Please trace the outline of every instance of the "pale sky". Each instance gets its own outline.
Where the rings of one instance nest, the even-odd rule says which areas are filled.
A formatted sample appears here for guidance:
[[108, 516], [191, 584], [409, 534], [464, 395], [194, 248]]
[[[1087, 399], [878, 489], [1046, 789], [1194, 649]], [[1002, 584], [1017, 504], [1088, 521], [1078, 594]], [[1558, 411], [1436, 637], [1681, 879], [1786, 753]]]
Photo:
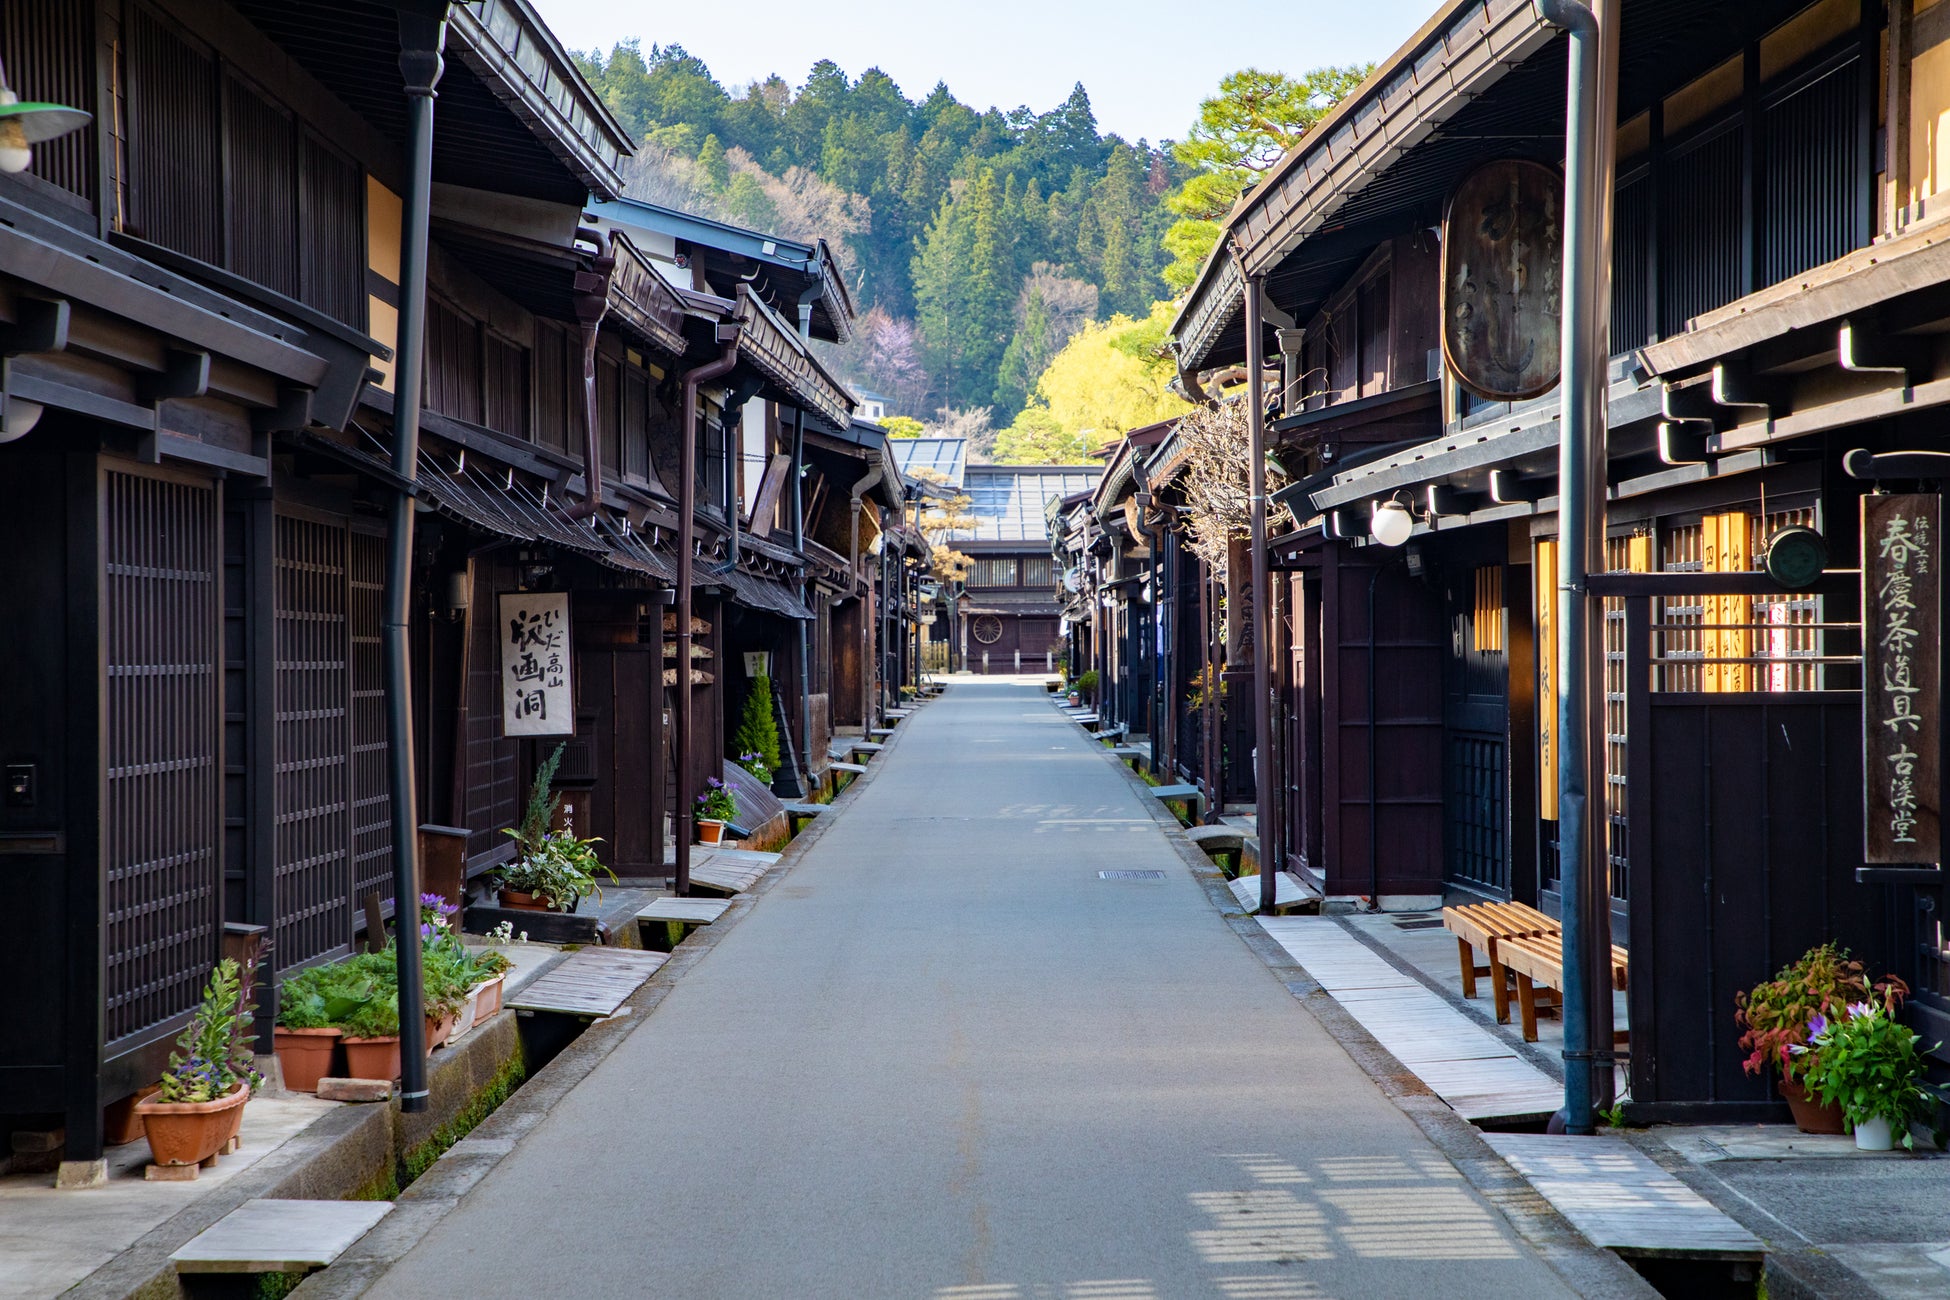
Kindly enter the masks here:
[[1135, 139], [1181, 138], [1222, 75], [1250, 64], [1297, 75], [1320, 65], [1382, 60], [1438, 9], [1440, 0], [1298, 0], [1242, 11], [1178, 0], [978, 0], [947, 5], [901, 0], [718, 0], [714, 3], [632, 4], [611, 0], [531, 0], [564, 44], [581, 51], [637, 36], [648, 46], [675, 42], [705, 61], [721, 83], [732, 89], [776, 71], [797, 87], [815, 60], [829, 57], [853, 76], [878, 65], [917, 101], [939, 80], [977, 110], [1026, 104], [1038, 113], [1058, 105], [1081, 80], [1090, 94], [1101, 130]]

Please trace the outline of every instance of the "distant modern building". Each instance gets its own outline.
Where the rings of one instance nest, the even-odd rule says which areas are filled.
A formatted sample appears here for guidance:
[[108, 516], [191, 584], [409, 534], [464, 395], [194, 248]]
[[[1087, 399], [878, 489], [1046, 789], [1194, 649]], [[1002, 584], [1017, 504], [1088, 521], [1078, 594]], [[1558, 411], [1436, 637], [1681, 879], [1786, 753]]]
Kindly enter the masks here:
[[890, 399], [883, 395], [865, 389], [855, 394], [860, 406], [856, 413], [859, 418], [877, 423], [883, 421], [889, 414]]

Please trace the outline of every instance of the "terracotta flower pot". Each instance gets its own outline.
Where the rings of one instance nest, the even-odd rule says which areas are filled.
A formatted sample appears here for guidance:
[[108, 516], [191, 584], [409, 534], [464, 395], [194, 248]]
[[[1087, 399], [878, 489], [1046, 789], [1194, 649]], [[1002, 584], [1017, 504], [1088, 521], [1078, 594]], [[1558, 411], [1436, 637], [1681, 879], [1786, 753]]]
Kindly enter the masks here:
[[1843, 1109], [1838, 1105], [1823, 1105], [1809, 1095], [1799, 1083], [1783, 1077], [1776, 1082], [1779, 1095], [1788, 1103], [1798, 1129], [1804, 1133], [1842, 1135], [1845, 1130]]
[[704, 844], [720, 844], [723, 839], [725, 822], [714, 819], [698, 818], [696, 822], [697, 834], [697, 842]]
[[329, 1075], [341, 1032], [336, 1027], [297, 1029], [279, 1027], [275, 1031], [275, 1048], [286, 1088], [295, 1091], [315, 1092], [320, 1079]]
[[141, 1139], [144, 1135], [144, 1121], [138, 1110], [139, 1104], [159, 1091], [159, 1086], [151, 1084], [132, 1095], [105, 1107], [104, 1124], [104, 1143], [109, 1146], [121, 1146]]
[[477, 986], [477, 1002], [475, 1018], [476, 1025], [482, 1024], [500, 1011], [505, 975], [497, 974]]
[[165, 1103], [149, 1098], [137, 1105], [151, 1150], [153, 1164], [171, 1166], [201, 1164], [219, 1153], [235, 1133], [245, 1103], [250, 1099], [249, 1089], [240, 1086], [229, 1094], [213, 1101], [193, 1103]]
[[529, 911], [545, 911], [552, 910], [540, 895], [503, 888], [498, 893], [499, 906], [507, 909]]
[[452, 1014], [440, 1015], [429, 1014], [425, 1019], [426, 1027], [426, 1043], [428, 1052], [447, 1042], [456, 1021], [456, 1016]]
[[375, 1079], [390, 1082], [399, 1077], [401, 1068], [400, 1039], [396, 1036], [369, 1038], [357, 1038], [346, 1036], [342, 1040], [346, 1055], [348, 1078]]

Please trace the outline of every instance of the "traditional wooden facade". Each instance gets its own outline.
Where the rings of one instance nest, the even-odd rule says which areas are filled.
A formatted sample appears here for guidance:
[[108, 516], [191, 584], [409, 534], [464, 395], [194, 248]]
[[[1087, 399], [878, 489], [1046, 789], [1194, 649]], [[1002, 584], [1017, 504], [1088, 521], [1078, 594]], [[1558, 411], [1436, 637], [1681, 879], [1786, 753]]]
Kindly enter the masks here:
[[[852, 309], [828, 261], [815, 268], [821, 291], [742, 283], [710, 246], [590, 215], [618, 201], [617, 165], [631, 144], [520, 0], [390, 6], [207, 0], [23, 0], [0, 13], [0, 56], [23, 97], [64, 101], [95, 114], [91, 127], [40, 148], [27, 174], [0, 177], [0, 338], [4, 338], [0, 502], [16, 628], [0, 658], [20, 686], [0, 709], [10, 794], [0, 812], [0, 859], [39, 923], [5, 958], [18, 995], [53, 1010], [0, 1026], [0, 1118], [61, 1118], [72, 1163], [100, 1157], [100, 1108], [153, 1077], [230, 929], [265, 933], [274, 975], [348, 951], [375, 893], [390, 915], [394, 850], [381, 634], [386, 502], [404, 488], [418, 499], [410, 612], [412, 757], [419, 819], [460, 833], [460, 884], [503, 861], [532, 769], [559, 742], [578, 830], [604, 838], [605, 860], [624, 875], [665, 875], [673, 763], [664, 721], [679, 676], [663, 650], [675, 552], [681, 377], [729, 349], [733, 366], [704, 389], [700, 412], [699, 613], [710, 626], [692, 764], [700, 775], [722, 770], [725, 699], [716, 668], [746, 648], [775, 648], [789, 668], [790, 734], [815, 732], [795, 629], [825, 624], [808, 606], [819, 580], [862, 594], [861, 569], [801, 533], [788, 491], [811, 428], [850, 424], [852, 398], [813, 358], [804, 333], [843, 341]], [[420, 450], [410, 484], [392, 462], [406, 113], [400, 82], [402, 17], [447, 21], [435, 140]], [[571, 694], [565, 735], [522, 738], [505, 725], [501, 599], [566, 596]], [[734, 249], [765, 237], [720, 231]]]
[[[1844, 467], [1845, 454], [1928, 449], [1947, 279], [1931, 251], [1939, 178], [1929, 142], [1950, 90], [1934, 72], [1942, 26], [1902, 5], [1790, 0], [1735, 7], [1624, 0], [1607, 441], [1609, 575], [1590, 583], [1603, 608], [1602, 772], [1616, 939], [1631, 945], [1631, 1102], [1646, 1116], [1767, 1113], [1772, 1086], [1739, 1070], [1732, 997], [1814, 943], [1833, 937], [1919, 986], [1910, 1013], [1933, 1028], [1945, 1015], [1938, 875], [1880, 868], [1863, 854], [1860, 604], [1854, 580], [1864, 481]], [[1287, 158], [1230, 218], [1231, 243], [1206, 269], [1173, 329], [1182, 371], [1195, 395], [1202, 375], [1243, 361], [1242, 306], [1248, 283], [1263, 283], [1271, 442], [1289, 480], [1274, 499], [1291, 513], [1270, 544], [1278, 745], [1271, 853], [1337, 900], [1420, 907], [1446, 896], [1515, 898], [1555, 910], [1556, 393], [1521, 401], [1484, 398], [1460, 383], [1440, 350], [1444, 241], [1458, 240], [1451, 196], [1477, 167], [1507, 159], [1560, 163], [1566, 41], [1523, 2], [1447, 5]], [[1791, 525], [1819, 530], [1839, 576], [1786, 592], [1756, 571], [1772, 538]], [[1399, 550], [1376, 544], [1375, 517], [1385, 508], [1413, 516], [1414, 534]]]

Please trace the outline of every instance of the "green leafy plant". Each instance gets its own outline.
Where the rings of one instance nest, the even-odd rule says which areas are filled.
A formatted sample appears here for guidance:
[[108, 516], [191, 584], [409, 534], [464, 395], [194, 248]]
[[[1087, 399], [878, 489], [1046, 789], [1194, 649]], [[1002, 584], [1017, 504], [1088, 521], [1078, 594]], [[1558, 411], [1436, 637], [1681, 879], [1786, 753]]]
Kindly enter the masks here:
[[216, 965], [192, 1019], [178, 1039], [167, 1068], [159, 1080], [158, 1100], [171, 1104], [209, 1102], [231, 1094], [239, 1085], [255, 1091], [262, 1078], [251, 1064], [251, 1023], [253, 1007], [248, 978], [237, 960], [227, 958]]
[[709, 778], [705, 791], [697, 796], [697, 817], [719, 821], [731, 821], [737, 816], [737, 804], [730, 788], [716, 778]]
[[288, 1029], [308, 1029], [336, 1027], [374, 995], [370, 977], [356, 971], [345, 962], [311, 967], [285, 977], [280, 988], [278, 1026]]
[[1083, 699], [1093, 701], [1099, 685], [1099, 673], [1094, 669], [1086, 671], [1077, 677], [1072, 687]]
[[1761, 1074], [1770, 1064], [1779, 1068], [1784, 1078], [1797, 1083], [1814, 1063], [1812, 1056], [1796, 1049], [1807, 1047], [1813, 1034], [1809, 1026], [1819, 1017], [1834, 1019], [1849, 1003], [1868, 1001], [1873, 993], [1884, 992], [1898, 1000], [1908, 992], [1907, 986], [1893, 976], [1872, 986], [1861, 963], [1851, 959], [1848, 951], [1830, 943], [1809, 950], [1771, 979], [1736, 997], [1736, 1020], [1744, 1029], [1738, 1045], [1749, 1053], [1742, 1066], [1750, 1074]]
[[778, 770], [781, 760], [780, 739], [776, 723], [773, 690], [770, 676], [760, 673], [753, 678], [730, 748], [741, 755], [741, 763], [746, 757], [755, 755], [767, 774], [760, 780], [769, 780], [769, 774]]
[[1223, 703], [1226, 693], [1226, 683], [1223, 676], [1215, 673], [1208, 665], [1192, 677], [1187, 697], [1187, 703], [1190, 708], [1195, 710], [1204, 708], [1207, 702], [1207, 691], [1213, 689], [1216, 681], [1216, 701]]
[[602, 895], [596, 879], [598, 873], [616, 881], [615, 874], [600, 862], [592, 846], [601, 842], [598, 838], [581, 839], [565, 831], [545, 834], [534, 848], [498, 870], [498, 879], [504, 888], [535, 895], [556, 911], [568, 912], [582, 898]]
[[551, 831], [553, 820], [560, 803], [560, 796], [552, 793], [552, 784], [566, 745], [559, 744], [537, 770], [520, 824], [503, 832], [515, 839], [523, 854], [539, 852]]
[[1943, 1095], [1925, 1080], [1925, 1053], [1916, 1034], [1894, 1017], [1892, 995], [1880, 1001], [1850, 1003], [1834, 1018], [1817, 1016], [1812, 1041], [1795, 1053], [1811, 1062], [1805, 1068], [1806, 1087], [1825, 1104], [1841, 1106], [1849, 1129], [1874, 1118], [1888, 1121], [1893, 1135], [1908, 1150], [1915, 1146], [1909, 1125], [1929, 1118]]

